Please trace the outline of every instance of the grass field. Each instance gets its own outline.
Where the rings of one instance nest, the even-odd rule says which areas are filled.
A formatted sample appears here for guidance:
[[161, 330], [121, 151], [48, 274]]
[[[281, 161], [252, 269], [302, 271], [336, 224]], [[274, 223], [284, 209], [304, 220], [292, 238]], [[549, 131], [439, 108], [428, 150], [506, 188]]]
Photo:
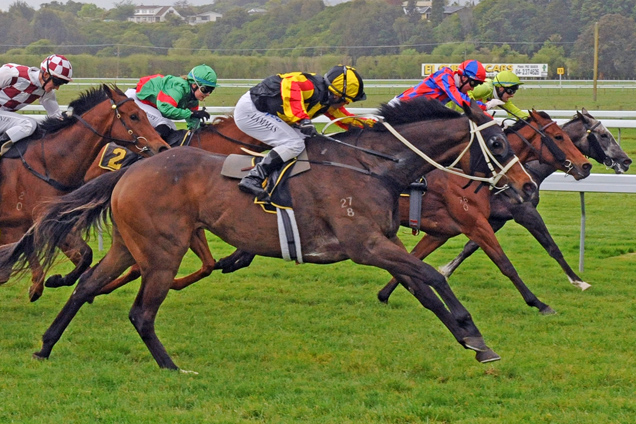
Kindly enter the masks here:
[[[620, 424], [633, 422], [636, 411], [636, 307], [634, 303], [636, 232], [633, 215], [636, 199], [634, 195], [590, 193], [586, 194], [586, 270], [580, 275], [593, 287], [584, 293], [570, 285], [558, 266], [525, 230], [511, 222], [500, 233], [501, 243], [529, 287], [559, 314], [545, 317], [526, 306], [513, 286], [480, 251], [472, 257], [449, 279], [452, 288], [471, 313], [489, 345], [502, 356], [502, 361], [484, 365], [474, 361], [474, 354], [461, 348], [437, 319], [402, 288], [397, 289], [388, 305], [379, 304], [374, 296], [390, 277], [386, 272], [345, 262], [332, 265], [296, 265], [275, 259], [257, 258], [250, 268], [226, 275], [216, 274], [181, 292], [171, 292], [159, 313], [156, 330], [178, 366], [199, 372], [198, 376], [159, 370], [126, 316], [140, 283], [136, 282], [83, 307], [46, 362], [33, 360], [30, 354], [40, 348], [40, 338], [70, 294], [72, 288], [46, 289], [43, 297], [32, 305], [27, 299], [28, 278], [15, 279], [0, 288], [3, 294], [0, 316], [0, 423], [357, 423], [525, 423]], [[577, 268], [580, 209], [578, 193], [543, 192], [539, 209], [571, 266]], [[452, 259], [467, 239], [458, 236], [426, 260], [437, 267]], [[632, 157], [636, 157], [636, 132], [622, 131], [623, 147]], [[572, 98], [568, 104], [546, 102], [545, 110], [595, 106]], [[210, 235], [210, 246], [216, 258], [230, 253], [233, 249]], [[199, 267], [196, 259], [188, 253], [180, 272], [185, 274]], [[403, 228], [401, 238], [409, 248], [419, 240]], [[597, 164], [592, 172], [609, 172]], [[636, 108], [625, 104], [605, 109]], [[69, 269], [63, 262], [57, 270]]]

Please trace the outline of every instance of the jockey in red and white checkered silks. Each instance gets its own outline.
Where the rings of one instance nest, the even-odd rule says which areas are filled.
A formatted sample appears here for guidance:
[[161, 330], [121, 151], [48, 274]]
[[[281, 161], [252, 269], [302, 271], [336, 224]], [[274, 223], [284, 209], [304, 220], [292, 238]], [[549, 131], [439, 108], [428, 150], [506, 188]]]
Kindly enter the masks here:
[[72, 67], [70, 61], [61, 55], [53, 54], [44, 59], [39, 67], [31, 67], [10, 63], [4, 64], [0, 69], [0, 147], [0, 154], [4, 153], [12, 144], [32, 134], [37, 126], [37, 121], [27, 116], [16, 113], [20, 109], [38, 100], [50, 117], [58, 117], [62, 115], [55, 94], [55, 90], [72, 80]]

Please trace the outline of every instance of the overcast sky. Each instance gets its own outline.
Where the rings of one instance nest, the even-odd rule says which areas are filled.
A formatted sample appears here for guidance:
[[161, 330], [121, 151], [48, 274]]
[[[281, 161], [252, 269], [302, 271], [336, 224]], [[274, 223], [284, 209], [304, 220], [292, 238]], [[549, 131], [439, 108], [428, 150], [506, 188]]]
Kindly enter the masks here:
[[[73, 0], [80, 3], [92, 3], [97, 5], [98, 7], [106, 9], [111, 9], [115, 7], [115, 3], [120, 3], [121, 0]], [[148, 5], [169, 6], [173, 5], [176, 1], [168, 0], [135, 0], [132, 4], [139, 5]], [[35, 9], [39, 9], [40, 5], [45, 3], [49, 3], [53, 0], [22, 0]], [[15, 3], [15, 0], [0, 0], [0, 10], [7, 11], [11, 4]], [[189, 0], [190, 4], [197, 6], [214, 3], [209, 0]], [[67, 0], [56, 0], [62, 4], [66, 4]]]

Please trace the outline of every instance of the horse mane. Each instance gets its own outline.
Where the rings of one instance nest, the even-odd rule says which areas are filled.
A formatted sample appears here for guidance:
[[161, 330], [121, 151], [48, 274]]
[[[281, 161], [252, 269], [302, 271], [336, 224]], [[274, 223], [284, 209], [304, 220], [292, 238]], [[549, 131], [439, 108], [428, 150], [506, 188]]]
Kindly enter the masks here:
[[[378, 110], [378, 115], [382, 116], [386, 122], [392, 125], [397, 125], [430, 120], [459, 118], [462, 115], [458, 112], [447, 107], [437, 100], [427, 98], [423, 96], [411, 100], [400, 102], [396, 105], [382, 104]], [[377, 128], [377, 125], [372, 128]]]
[[[67, 114], [63, 114], [61, 119], [54, 117], [48, 117], [39, 124], [39, 128], [46, 133], [54, 133], [77, 122], [75, 115], [81, 115], [88, 111], [100, 103], [108, 98], [108, 96], [102, 85], [95, 87], [91, 87], [85, 92], [80, 94], [80, 97], [70, 102], [68, 106], [72, 113]], [[120, 91], [116, 86], [112, 86], [115, 91]]]
[[[529, 124], [530, 120], [530, 118], [526, 118], [528, 119], [519, 119], [511, 126], [505, 129], [504, 132], [507, 135], [515, 131], [519, 131], [522, 127]], [[535, 111], [535, 115], [536, 114], [544, 119], [551, 120], [553, 119], [546, 112], [540, 111]]]

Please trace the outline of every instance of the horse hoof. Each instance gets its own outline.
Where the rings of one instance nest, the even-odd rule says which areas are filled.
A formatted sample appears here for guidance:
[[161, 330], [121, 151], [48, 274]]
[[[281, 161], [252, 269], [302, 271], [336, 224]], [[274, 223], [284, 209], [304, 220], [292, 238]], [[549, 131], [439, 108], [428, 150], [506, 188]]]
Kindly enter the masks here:
[[40, 360], [47, 360], [48, 358], [48, 356], [45, 356], [40, 353], [41, 352], [36, 352], [31, 356], [35, 359]]
[[581, 291], [584, 291], [591, 287], [591, 285], [585, 282], [581, 281], [577, 281], [572, 283], [577, 287], [581, 289]]
[[482, 337], [465, 337], [463, 340], [465, 348], [479, 352], [491, 350], [485, 343]]
[[189, 370], [187, 370], [179, 369], [180, 373], [186, 374], [199, 375], [199, 373], [195, 371]]
[[34, 290], [31, 288], [29, 291], [29, 296], [30, 302], [34, 302], [38, 300], [42, 295], [42, 291]]
[[45, 282], [45, 286], [48, 288], [56, 288], [68, 285], [64, 283], [64, 279], [63, 278], [60, 274], [56, 274], [49, 277]]
[[477, 361], [481, 363], [485, 363], [497, 361], [501, 359], [502, 358], [491, 349], [489, 349], [485, 351], [480, 351], [476, 352], [476, 356], [475, 357]]
[[555, 310], [550, 307], [546, 305], [546, 307], [541, 310], [540, 309], [540, 314], [545, 315], [556, 315], [557, 313]]

